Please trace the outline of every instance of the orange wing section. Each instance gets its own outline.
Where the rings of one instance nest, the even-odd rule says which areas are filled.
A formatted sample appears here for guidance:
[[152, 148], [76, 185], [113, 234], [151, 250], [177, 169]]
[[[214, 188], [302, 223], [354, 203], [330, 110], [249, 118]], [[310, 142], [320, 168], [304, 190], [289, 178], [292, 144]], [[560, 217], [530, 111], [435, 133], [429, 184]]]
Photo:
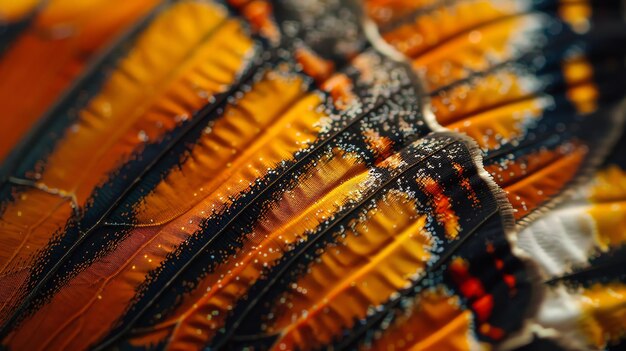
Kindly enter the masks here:
[[[308, 93], [303, 89], [305, 85], [301, 77], [280, 71], [269, 71], [263, 80], [255, 84], [252, 90], [235, 105], [227, 108], [223, 117], [211, 124], [205, 135], [194, 149], [188, 161], [179, 169], [174, 171], [149, 194], [144, 198], [144, 202], [136, 212], [136, 218], [138, 226], [164, 224], [192, 209], [196, 205], [212, 197], [224, 200], [244, 190], [255, 178], [262, 177], [267, 171], [268, 167], [273, 167], [297, 151], [305, 147], [316, 138], [317, 131], [314, 125], [323, 114], [316, 112], [316, 108], [320, 106], [322, 97], [314, 93]], [[194, 194], [193, 199], [180, 198], [177, 194]], [[268, 99], [280, 93], [282, 99], [270, 100]], [[220, 204], [216, 200], [215, 207]]]
[[583, 288], [580, 294], [577, 296], [582, 310], [582, 314], [580, 322], [580, 327], [588, 338], [589, 344], [601, 349], [608, 344], [616, 343], [626, 336], [626, 284], [622, 283], [599, 284], [599, 283], [587, 288]]
[[426, 227], [426, 216], [417, 213], [415, 201], [400, 193], [389, 193], [378, 202], [376, 208], [366, 215], [367, 220], [356, 223], [338, 241], [336, 247], [328, 247], [310, 268], [307, 274], [294, 284], [279, 300], [272, 313], [274, 318], [267, 328], [267, 333], [280, 335], [274, 346], [276, 350], [285, 349], [316, 348], [330, 343], [345, 329], [352, 328], [354, 321], [365, 318], [369, 306], [378, 306], [388, 300], [397, 291], [410, 283], [410, 278], [422, 273], [431, 256], [432, 236]]
[[[238, 21], [227, 19], [226, 9], [202, 2], [182, 1], [161, 14], [140, 37], [132, 50], [112, 73], [102, 89], [79, 114], [79, 120], [66, 131], [66, 137], [60, 141], [52, 153], [44, 162], [44, 169], [31, 179], [18, 182], [14, 189], [20, 195], [5, 205], [0, 224], [5, 234], [1, 239], [0, 270], [4, 276], [0, 296], [5, 296], [23, 281], [33, 260], [72, 216], [74, 211], [85, 204], [95, 187], [105, 181], [110, 173], [148, 142], [161, 140], [164, 135], [189, 119], [216, 94], [223, 92], [234, 82], [244, 67], [253, 45]], [[213, 52], [222, 50], [224, 55], [215, 56]]]
[[576, 40], [583, 43], [592, 27], [592, 10], [589, 1], [547, 1], [541, 4], [530, 1], [507, 1], [473, 0], [458, 2], [419, 1], [415, 2], [366, 0], [367, 12], [377, 25], [383, 40], [409, 59], [422, 81], [430, 102], [433, 120], [436, 124], [471, 136], [484, 151], [486, 168], [501, 186], [505, 187], [516, 212], [516, 218], [520, 220], [558, 196], [577, 179], [614, 139], [609, 129], [596, 137], [582, 131], [592, 118], [600, 125], [610, 124], [612, 119], [596, 114], [601, 96], [595, 71], [604, 69], [583, 49], [593, 45], [563, 44]]
[[[124, 6], [111, 6], [111, 1], [101, 0], [51, 0], [46, 2], [34, 20], [24, 32], [20, 34], [0, 58], [0, 102], [3, 109], [3, 127], [0, 131], [0, 160], [4, 159], [9, 152], [36, 121], [82, 71], [88, 60], [114, 38], [144, 15], [157, 4], [159, 0], [135, 0], [125, 1]], [[0, 17], [4, 11], [8, 19], [22, 16], [36, 6], [38, 1], [15, 1], [9, 0], [0, 5]]]
[[174, 349], [198, 348], [210, 341], [218, 330], [223, 327], [229, 311], [247, 292], [249, 287], [262, 277], [265, 269], [275, 265], [289, 247], [307, 238], [308, 234], [326, 219], [332, 217], [349, 198], [358, 196], [356, 190], [367, 178], [364, 166], [353, 154], [338, 154], [320, 162], [317, 167], [302, 176], [303, 181], [292, 190], [285, 193], [276, 207], [272, 209], [265, 219], [256, 225], [250, 234], [251, 239], [244, 242], [243, 246], [234, 256], [232, 260], [220, 265], [210, 274], [206, 276], [190, 296], [185, 297], [185, 301], [171, 319], [163, 322], [157, 326], [157, 330], [163, 327], [171, 327], [172, 331], [167, 344]]
[[266, 38], [270, 40], [275, 44], [279, 43], [281, 38], [281, 34], [273, 18], [273, 10], [271, 2], [267, 0], [227, 0], [228, 3], [239, 11], [251, 24], [254, 30], [258, 32]]
[[559, 195], [562, 191], [564, 185], [572, 181], [580, 168], [588, 151], [585, 147], [574, 144], [568, 144], [553, 150], [542, 150], [523, 156], [518, 159], [506, 160], [499, 164], [494, 164], [486, 167], [486, 169], [504, 189], [507, 193], [508, 198], [515, 210], [516, 219], [521, 219], [540, 206], [548, 199]]
[[605, 250], [618, 248], [626, 243], [626, 170], [615, 165], [611, 165], [597, 173], [595, 179], [592, 193], [590, 199], [592, 203], [587, 212], [591, 215], [595, 222], [596, 238], [601, 249]]
[[11, 0], [0, 0], [0, 23], [5, 24], [9, 24], [17, 22], [23, 19], [36, 10], [38, 5], [40, 4], [41, 0], [23, 0], [19, 1]]
[[472, 350], [478, 342], [472, 336], [472, 324], [474, 320], [471, 311], [463, 309], [460, 305], [459, 297], [446, 292], [445, 287], [437, 287], [423, 292], [415, 298], [405, 315], [401, 316], [380, 335], [375, 340], [367, 349], [376, 350], [389, 350], [390, 346], [395, 350], [412, 350], [435, 351], [444, 350], [467, 351]]

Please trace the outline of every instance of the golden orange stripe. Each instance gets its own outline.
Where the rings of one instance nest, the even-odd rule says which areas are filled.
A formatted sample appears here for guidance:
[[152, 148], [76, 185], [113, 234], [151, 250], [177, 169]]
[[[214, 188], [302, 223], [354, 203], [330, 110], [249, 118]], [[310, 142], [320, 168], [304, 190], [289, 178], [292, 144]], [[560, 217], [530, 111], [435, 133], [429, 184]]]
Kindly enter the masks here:
[[473, 349], [473, 345], [478, 340], [472, 340], [473, 316], [471, 310], [462, 310], [459, 297], [445, 292], [444, 287], [437, 287], [422, 292], [414, 299], [413, 304], [406, 315], [402, 315], [388, 328], [383, 331], [381, 336], [375, 339], [371, 348], [366, 349], [386, 351], [391, 347], [395, 350], [411, 350], [430, 351], [449, 350], [468, 351]]
[[607, 250], [610, 248], [618, 248], [626, 243], [626, 172], [616, 165], [612, 165], [596, 173], [590, 197], [592, 203], [586, 211], [594, 220], [596, 237], [596, 241], [602, 250]]
[[531, 28], [534, 22], [538, 20], [536, 16], [527, 15], [518, 17], [506, 18], [472, 31], [466, 35], [460, 35], [413, 59], [413, 65], [416, 70], [423, 74], [427, 90], [431, 91], [468, 77], [471, 71], [485, 71], [492, 67], [495, 61], [503, 62], [514, 57], [512, 47], [516, 45], [516, 41], [529, 40], [523, 36], [523, 29]]
[[581, 318], [579, 324], [590, 344], [600, 349], [606, 347], [607, 343], [613, 342], [617, 342], [626, 335], [626, 284], [616, 282], [607, 284], [596, 284], [583, 290], [578, 299], [583, 313]]
[[491, 21], [523, 11], [523, 7], [516, 1], [473, 0], [460, 2], [452, 6], [440, 5], [426, 16], [420, 16], [417, 20], [401, 26], [388, 33], [383, 34], [383, 38], [405, 55], [414, 59], [447, 40], [465, 32], [470, 36], [472, 29]]
[[350, 328], [355, 320], [365, 317], [369, 307], [376, 306], [388, 300], [392, 294], [410, 283], [410, 279], [423, 270], [430, 257], [429, 251], [432, 247], [432, 237], [425, 228], [426, 217], [417, 212], [415, 201], [409, 198], [403, 193], [389, 192], [368, 215], [368, 219], [355, 225], [338, 238], [339, 243], [326, 249], [319, 259], [313, 262], [309, 271], [286, 292], [271, 313], [276, 317], [266, 332], [281, 335], [274, 345], [276, 349], [316, 348], [322, 346], [337, 337], [345, 328]]
[[205, 278], [178, 310], [177, 314], [163, 323], [176, 326], [168, 347], [177, 348], [200, 347], [213, 338], [215, 333], [223, 324], [231, 307], [246, 293], [248, 288], [261, 276], [267, 266], [275, 264], [289, 246], [306, 237], [309, 231], [313, 230], [323, 221], [334, 215], [348, 198], [357, 196], [354, 189], [358, 189], [367, 178], [367, 173], [363, 164], [351, 154], [344, 154], [338, 151], [334, 157], [319, 161], [316, 167], [300, 177], [301, 181], [295, 189], [285, 192], [276, 206], [271, 208], [255, 227], [251, 233], [247, 233], [243, 246], [237, 253]]
[[[125, 1], [124, 6], [111, 6], [110, 1], [104, 0], [49, 0], [29, 28], [16, 39], [0, 59], [0, 104], [3, 110], [3, 127], [0, 131], [0, 160], [4, 159], [12, 148], [69, 84], [82, 70], [87, 61], [107, 43], [156, 5], [159, 0], [135, 0]], [[14, 6], [21, 6], [10, 10], [16, 15], [33, 5], [33, 0], [22, 1], [8, 0]]]
[[562, 153], [562, 155], [555, 160], [533, 172], [523, 173], [527, 175], [510, 185], [504, 187], [509, 200], [516, 211], [515, 214], [516, 219], [520, 219], [541, 205], [547, 200], [561, 193], [565, 185], [573, 179], [579, 171], [582, 164], [589, 150], [581, 145], [571, 145], [571, 150]]
[[523, 99], [530, 99], [536, 92], [532, 91], [532, 82], [534, 78], [521, 77], [512, 72], [502, 71], [497, 71], [482, 77], [475, 79], [468, 83], [459, 84], [431, 97], [430, 101], [431, 107], [439, 124], [446, 126], [471, 120], [472, 116], [518, 102]]
[[[302, 78], [296, 76], [284, 75], [279, 72], [269, 72], [246, 96], [235, 105], [227, 107], [223, 118], [217, 120], [208, 127], [206, 136], [202, 137], [192, 153], [190, 162], [186, 162], [180, 169], [176, 169], [145, 198], [145, 202], [137, 210], [138, 225], [151, 225], [164, 223], [187, 211], [207, 196], [214, 193], [226, 183], [236, 184], [227, 194], [234, 194], [247, 188], [252, 181], [266, 173], [267, 167], [275, 167], [281, 160], [289, 159], [294, 151], [305, 147], [317, 137], [317, 130], [313, 125], [323, 116], [315, 110], [321, 103], [321, 97], [316, 94], [305, 95]], [[217, 193], [217, 197], [226, 198], [226, 193]], [[179, 195], [188, 194], [188, 198]]]
[[39, 4], [40, 4], [40, 0], [23, 0], [19, 1], [13, 0], [0, 0], [0, 23], [7, 23], [9, 24], [20, 21], [30, 14], [34, 12]]
[[473, 138], [482, 149], [496, 149], [504, 143], [520, 139], [524, 136], [525, 130], [525, 126], [542, 116], [543, 112], [543, 103], [541, 98], [524, 100], [499, 107], [476, 114], [464, 121], [456, 122], [446, 126], [450, 130], [462, 132]]

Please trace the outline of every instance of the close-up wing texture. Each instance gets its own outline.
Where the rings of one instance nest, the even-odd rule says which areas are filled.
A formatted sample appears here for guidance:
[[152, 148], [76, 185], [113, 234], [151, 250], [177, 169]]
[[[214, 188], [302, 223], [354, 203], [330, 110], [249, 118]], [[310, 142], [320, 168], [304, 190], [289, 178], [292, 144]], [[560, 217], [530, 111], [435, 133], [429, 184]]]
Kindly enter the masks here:
[[626, 135], [626, 2], [617, 0], [279, 0], [0, 0], [0, 350], [453, 350], [626, 350]]

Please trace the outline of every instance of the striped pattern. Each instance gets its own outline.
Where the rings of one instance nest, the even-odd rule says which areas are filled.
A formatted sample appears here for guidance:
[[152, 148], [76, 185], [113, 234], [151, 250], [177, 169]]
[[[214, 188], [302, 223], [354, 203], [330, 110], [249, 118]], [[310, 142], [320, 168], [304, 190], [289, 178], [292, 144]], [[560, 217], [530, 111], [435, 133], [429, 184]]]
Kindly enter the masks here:
[[[610, 43], [626, 41], [616, 2], [504, 0], [382, 0], [350, 1], [183, 0], [156, 2], [140, 0], [119, 8], [119, 16], [136, 26], [94, 63], [0, 167], [0, 341], [8, 350], [159, 349], [377, 349], [468, 350], [523, 346], [537, 329], [554, 333], [548, 340], [538, 332], [535, 343], [560, 343], [573, 332], [578, 346], [608, 347], [619, 344], [623, 335], [623, 276], [619, 270], [594, 274], [598, 267], [615, 267], [621, 256], [623, 214], [620, 207], [623, 170], [607, 166], [588, 187], [578, 187], [612, 147], [623, 116], [613, 113], [626, 92], [619, 84], [626, 75], [623, 48]], [[48, 12], [71, 13], [59, 2], [40, 7], [1, 58], [32, 55], [18, 45]], [[581, 190], [579, 199], [538, 219], [573, 188]], [[96, 28], [109, 26], [89, 18], [98, 1], [76, 16]], [[16, 83], [33, 85], [23, 66], [14, 61]], [[539, 272], [517, 242], [553, 280], [543, 287]]]
[[565, 189], [569, 187], [602, 157], [615, 140], [614, 126], [617, 122], [610, 111], [623, 96], [623, 87], [616, 86], [617, 81], [608, 77], [624, 77], [622, 61], [623, 52], [609, 43], [625, 39], [612, 38], [606, 28], [613, 22], [596, 23], [595, 18], [611, 18], [600, 10], [602, 5], [583, 1], [486, 0], [393, 2], [372, 0], [367, 2], [369, 12], [380, 26], [381, 38], [410, 61], [415, 71], [422, 77], [436, 124], [468, 135], [476, 140], [485, 153], [485, 167], [500, 186], [505, 189], [515, 210], [517, 220], [531, 219], [533, 211], [547, 205]]

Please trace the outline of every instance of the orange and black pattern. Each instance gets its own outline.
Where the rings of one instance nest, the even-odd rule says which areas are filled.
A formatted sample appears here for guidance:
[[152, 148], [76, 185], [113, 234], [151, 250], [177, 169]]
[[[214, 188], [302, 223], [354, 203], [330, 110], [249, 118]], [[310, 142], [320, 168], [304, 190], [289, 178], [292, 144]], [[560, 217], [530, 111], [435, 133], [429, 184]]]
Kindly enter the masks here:
[[410, 60], [412, 67], [421, 77], [437, 124], [473, 137], [485, 153], [485, 166], [499, 185], [505, 189], [516, 212], [516, 219], [521, 220], [559, 194], [603, 154], [607, 152], [607, 140], [614, 139], [612, 132], [619, 123], [610, 111], [623, 96], [623, 48], [613, 45], [624, 40], [623, 31], [614, 30], [619, 23], [620, 10], [611, 10], [611, 2], [564, 1], [560, 0], [536, 1], [491, 1], [479, 0], [457, 1], [383, 1], [372, 0], [367, 2], [369, 11], [380, 26], [382, 39]]
[[[626, 28], [618, 1], [512, 0], [276, 0], [135, 0], [116, 5], [96, 0], [7, 3], [0, 0], [0, 21], [7, 28], [0, 37], [0, 95], [7, 124], [0, 132], [0, 349], [13, 350], [267, 350], [352, 349], [401, 350], [486, 350], [563, 344], [537, 332], [545, 294], [556, 284], [608, 294], [605, 285], [625, 281], [619, 263], [625, 253], [617, 250], [589, 260], [586, 269], [550, 279], [516, 243], [519, 230], [530, 226], [588, 180], [618, 139], [624, 117], [619, 108], [626, 91]], [[626, 325], [601, 324], [588, 327], [613, 336], [601, 346], [619, 347]]]

